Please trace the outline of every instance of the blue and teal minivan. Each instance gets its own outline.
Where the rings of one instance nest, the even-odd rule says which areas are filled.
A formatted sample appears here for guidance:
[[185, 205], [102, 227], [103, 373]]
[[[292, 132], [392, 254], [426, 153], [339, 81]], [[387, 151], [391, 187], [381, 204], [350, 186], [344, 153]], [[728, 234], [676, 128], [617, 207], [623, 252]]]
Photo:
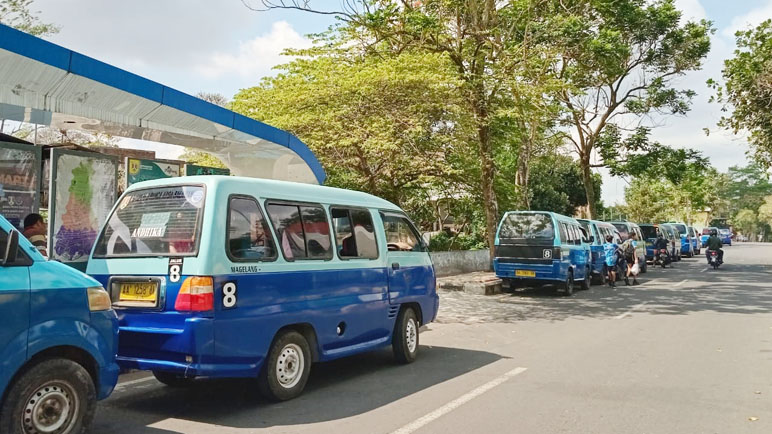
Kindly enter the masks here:
[[573, 218], [550, 212], [534, 211], [510, 211], [504, 215], [499, 225], [495, 239], [495, 248], [494, 269], [496, 276], [515, 286], [519, 284], [557, 284], [558, 290], [567, 295], [573, 294], [575, 282], [580, 282], [582, 289], [589, 289], [591, 281], [590, 247], [579, 222]]
[[689, 227], [685, 223], [675, 222], [666, 223], [674, 228], [677, 233], [677, 235], [680, 239], [680, 245], [678, 246], [679, 254], [689, 257], [693, 257], [695, 253], [693, 245], [691, 241], [691, 237], [689, 231]]
[[409, 363], [417, 357], [420, 325], [434, 321], [439, 305], [433, 266], [422, 237], [406, 214], [394, 204], [366, 193], [290, 182], [223, 176], [195, 176], [135, 183], [118, 199], [97, 240], [86, 271], [107, 287], [120, 322], [118, 361], [122, 367], [152, 371], [158, 380], [171, 386], [184, 386], [198, 377], [256, 377], [261, 391], [271, 400], [286, 400], [300, 395], [306, 383], [312, 362], [330, 360], [390, 345], [398, 362]]
[[79, 433], [85, 430], [93, 419], [97, 400], [105, 398], [111, 393], [117, 381], [119, 369], [115, 361], [118, 338], [118, 323], [107, 293], [98, 282], [82, 273], [58, 262], [48, 261], [4, 217], [0, 215], [0, 337], [0, 432], [4, 434], [51, 433]]
[[585, 231], [588, 237], [591, 251], [591, 269], [593, 280], [601, 284], [605, 284], [607, 279], [606, 273], [604, 271], [605, 260], [603, 246], [605, 242], [606, 236], [610, 235], [614, 238], [613, 242], [617, 244], [621, 242], [618, 231], [611, 223], [600, 221], [584, 219], [576, 219]]

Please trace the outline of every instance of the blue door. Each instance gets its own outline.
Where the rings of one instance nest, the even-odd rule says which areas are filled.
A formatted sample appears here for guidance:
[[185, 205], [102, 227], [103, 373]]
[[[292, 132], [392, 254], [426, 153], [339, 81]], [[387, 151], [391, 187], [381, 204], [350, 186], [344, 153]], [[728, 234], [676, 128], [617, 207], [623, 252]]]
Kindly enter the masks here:
[[[2, 321], [0, 328], [0, 391], [9, 380], [14, 368], [19, 365], [26, 359], [27, 345], [27, 333], [29, 326], [30, 294], [30, 281], [29, 266], [32, 262], [27, 256], [23, 254], [20, 247], [16, 262], [0, 266], [0, 317]], [[7, 242], [8, 234], [4, 229], [0, 229], [0, 245], [3, 251]]]
[[407, 217], [401, 214], [393, 212], [386, 212], [381, 214], [387, 247], [386, 262], [389, 275], [389, 299], [392, 304], [402, 303], [414, 300], [424, 300], [433, 292], [434, 279], [433, 268], [425, 247], [417, 231]]

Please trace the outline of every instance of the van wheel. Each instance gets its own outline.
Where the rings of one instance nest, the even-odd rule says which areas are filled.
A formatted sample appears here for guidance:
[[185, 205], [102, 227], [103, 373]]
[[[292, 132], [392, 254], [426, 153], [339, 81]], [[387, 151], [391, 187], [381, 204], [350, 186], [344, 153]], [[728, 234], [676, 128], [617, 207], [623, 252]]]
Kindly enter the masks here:
[[397, 319], [392, 339], [392, 348], [394, 356], [397, 362], [404, 364], [412, 363], [416, 361], [419, 343], [419, 324], [415, 313], [412, 308], [405, 308], [400, 313]]
[[94, 383], [88, 372], [76, 362], [66, 359], [50, 359], [37, 364], [15, 380], [8, 392], [0, 410], [0, 432], [10, 434], [45, 433], [83, 433], [93, 421], [96, 405], [96, 395]]
[[591, 286], [591, 279], [592, 277], [591, 272], [589, 266], [586, 270], [585, 278], [582, 282], [580, 287], [584, 290], [589, 290]]
[[567, 277], [563, 285], [562, 289], [565, 296], [569, 296], [573, 295], [574, 289], [574, 281], [573, 272], [569, 271], [567, 275]]
[[309, 378], [311, 361], [309, 344], [301, 334], [292, 330], [286, 330], [277, 335], [258, 377], [258, 387], [262, 395], [273, 401], [283, 401], [295, 398], [301, 394]]
[[152, 371], [154, 377], [160, 382], [170, 387], [178, 388], [191, 386], [196, 379], [193, 377], [186, 377], [182, 375], [168, 372], [160, 371]]

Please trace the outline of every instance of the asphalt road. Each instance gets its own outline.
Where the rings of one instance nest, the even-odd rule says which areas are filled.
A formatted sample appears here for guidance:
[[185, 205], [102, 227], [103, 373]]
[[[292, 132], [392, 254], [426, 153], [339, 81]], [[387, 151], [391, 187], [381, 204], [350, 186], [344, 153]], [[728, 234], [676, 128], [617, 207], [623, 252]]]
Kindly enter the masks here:
[[611, 288], [595, 286], [568, 298], [534, 290], [487, 297], [443, 292], [440, 317], [422, 330], [419, 360], [409, 366], [394, 365], [388, 350], [314, 366], [304, 395], [292, 401], [273, 405], [259, 398], [251, 381], [202, 381], [190, 389], [171, 389], [138, 372], [121, 377], [116, 393], [100, 403], [92, 433], [250, 433], [254, 432], [317, 433], [610, 433], [772, 433], [772, 245], [740, 244], [725, 248], [725, 264], [717, 271], [707, 269], [704, 258], [685, 259], [666, 270], [648, 268], [640, 286]]

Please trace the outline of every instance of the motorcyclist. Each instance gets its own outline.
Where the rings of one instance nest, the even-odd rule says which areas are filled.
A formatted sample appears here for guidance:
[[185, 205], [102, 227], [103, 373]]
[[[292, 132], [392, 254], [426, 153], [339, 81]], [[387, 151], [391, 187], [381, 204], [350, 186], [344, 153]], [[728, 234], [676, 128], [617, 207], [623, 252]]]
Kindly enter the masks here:
[[657, 251], [664, 250], [665, 250], [669, 257], [669, 244], [668, 240], [665, 239], [662, 232], [658, 230], [657, 234], [657, 238], [654, 244], [654, 246]]
[[722, 242], [718, 236], [718, 232], [714, 228], [711, 232], [710, 236], [707, 241], [706, 259], [710, 264], [710, 255], [712, 251], [717, 251], [719, 264], [723, 264], [723, 257]]

